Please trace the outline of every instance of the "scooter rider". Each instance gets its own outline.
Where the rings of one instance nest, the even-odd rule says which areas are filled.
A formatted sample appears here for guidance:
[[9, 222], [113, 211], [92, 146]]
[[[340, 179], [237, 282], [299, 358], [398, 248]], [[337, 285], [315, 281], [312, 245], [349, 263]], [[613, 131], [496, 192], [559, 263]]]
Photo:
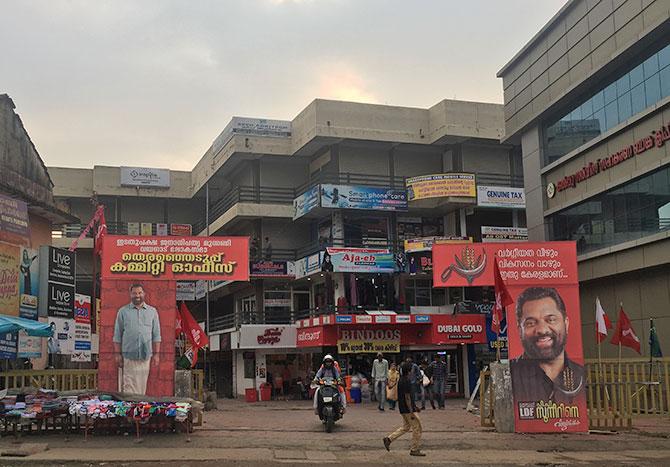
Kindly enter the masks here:
[[[341, 376], [340, 372], [334, 363], [332, 355], [328, 354], [324, 356], [322, 365], [317, 372], [313, 381], [313, 382], [318, 384], [323, 378], [331, 378], [335, 380], [341, 385]], [[318, 416], [318, 392], [320, 388], [318, 386], [314, 394], [313, 405], [314, 411]], [[343, 410], [346, 409], [346, 397], [340, 397]]]

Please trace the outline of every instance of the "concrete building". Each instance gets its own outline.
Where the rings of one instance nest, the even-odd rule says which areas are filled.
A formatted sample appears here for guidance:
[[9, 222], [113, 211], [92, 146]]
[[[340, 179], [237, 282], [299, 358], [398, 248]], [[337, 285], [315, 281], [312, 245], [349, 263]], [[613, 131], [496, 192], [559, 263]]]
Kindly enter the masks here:
[[[670, 147], [666, 141], [670, 136], [670, 5], [667, 0], [571, 0], [497, 74], [502, 79], [504, 91], [505, 133], [503, 143], [521, 144], [527, 203], [528, 232], [531, 240], [576, 240], [578, 249], [582, 319], [585, 355], [596, 356], [594, 321], [595, 299], [599, 297], [607, 313], [615, 321], [621, 302], [642, 342], [643, 355], [648, 355], [649, 318], [654, 318], [665, 355], [670, 352], [670, 220]], [[607, 344], [602, 346], [604, 356], [616, 357], [617, 347]], [[638, 355], [624, 348], [624, 354], [630, 357]]]
[[[173, 224], [189, 224], [194, 235], [243, 235], [252, 237], [250, 283], [209, 283], [210, 327], [214, 379], [221, 394], [243, 394], [246, 388], [259, 385], [268, 373], [277, 376], [288, 361], [295, 377], [302, 376], [320, 360], [325, 342], [297, 346], [295, 327], [285, 326], [333, 313], [363, 313], [383, 310], [392, 313], [452, 314], [456, 305], [475, 311], [488, 307], [489, 291], [481, 288], [432, 289], [430, 253], [432, 241], [478, 241], [502, 235], [516, 238], [525, 234], [524, 200], [511, 206], [495, 200], [497, 194], [509, 192], [522, 193], [521, 154], [517, 145], [499, 142], [503, 132], [503, 109], [501, 105], [445, 100], [428, 109], [410, 108], [315, 100], [290, 122], [234, 117], [190, 172], [177, 172], [154, 168], [96, 167], [89, 169], [51, 168], [56, 197], [84, 222], [92, 216], [91, 196], [105, 203], [110, 234], [157, 234]], [[486, 346], [463, 341], [440, 346], [452, 363], [451, 394], [467, 394], [476, 372], [473, 362], [491, 357]], [[403, 339], [399, 348], [402, 354], [436, 350], [434, 346], [419, 345], [428, 335], [420, 327], [409, 326], [421, 335]], [[63, 225], [55, 233], [54, 243], [66, 246], [83, 226]], [[190, 304], [199, 320], [205, 321], [205, 303], [200, 292]], [[340, 363], [350, 368], [362, 365], [368, 356], [342, 356]], [[91, 264], [80, 254], [81, 280], [91, 280]], [[363, 266], [343, 263], [357, 255], [367, 255]], [[151, 172], [150, 185], [135, 179]], [[281, 345], [273, 344], [273, 337], [282, 334]], [[92, 248], [91, 241], [79, 247]], [[372, 315], [364, 319], [375, 324]]]

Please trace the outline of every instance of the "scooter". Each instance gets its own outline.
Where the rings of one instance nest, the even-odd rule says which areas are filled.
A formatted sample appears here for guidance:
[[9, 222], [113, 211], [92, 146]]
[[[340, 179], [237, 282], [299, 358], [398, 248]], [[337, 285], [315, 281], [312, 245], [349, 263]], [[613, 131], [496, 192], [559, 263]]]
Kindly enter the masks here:
[[312, 384], [312, 388], [318, 388], [317, 397], [317, 407], [320, 420], [323, 422], [326, 432], [330, 433], [333, 429], [335, 421], [341, 419], [343, 415], [343, 407], [341, 399], [341, 394], [339, 390], [339, 382], [332, 378], [326, 378]]

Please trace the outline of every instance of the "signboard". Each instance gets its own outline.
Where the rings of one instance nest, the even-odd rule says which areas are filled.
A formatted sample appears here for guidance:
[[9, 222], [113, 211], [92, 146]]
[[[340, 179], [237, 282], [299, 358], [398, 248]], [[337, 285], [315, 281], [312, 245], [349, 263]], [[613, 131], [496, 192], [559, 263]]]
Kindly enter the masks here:
[[417, 252], [408, 254], [408, 269], [410, 274], [431, 273], [433, 268], [432, 259], [432, 253], [428, 252]]
[[38, 312], [39, 282], [39, 267], [38, 254], [37, 250], [21, 247], [21, 251], [19, 261], [19, 269], [20, 273], [19, 286], [20, 301], [19, 308], [19, 316], [24, 318], [37, 320]]
[[26, 245], [30, 242], [29, 227], [29, 220], [27, 203], [21, 200], [13, 198], [0, 194], [0, 241], [5, 241], [9, 243], [20, 245]]
[[12, 316], [18, 316], [20, 299], [19, 290], [19, 259], [20, 247], [0, 242], [0, 309], [0, 313]]
[[128, 235], [133, 236], [139, 236], [140, 234], [140, 223], [136, 222], [128, 222], [127, 227], [127, 231]]
[[17, 358], [40, 358], [42, 355], [42, 346], [41, 337], [29, 336], [25, 331], [21, 330], [18, 334], [18, 343]]
[[465, 173], [448, 173], [444, 174], [435, 174], [413, 177], [406, 179], [406, 184], [409, 201], [433, 198], [448, 197], [468, 197], [473, 198], [477, 197], [475, 179], [475, 174]]
[[269, 308], [290, 308], [292, 302], [290, 298], [264, 298], [263, 303], [264, 307]]
[[176, 281], [176, 301], [192, 301], [196, 300], [196, 281]]
[[[75, 252], [63, 249], [48, 246], [47, 268], [47, 273], [46, 277], [48, 281], [74, 286], [75, 284], [76, 256]], [[41, 260], [44, 255], [40, 255], [40, 260]]]
[[192, 228], [191, 224], [170, 224], [170, 236], [192, 236]]
[[92, 347], [91, 338], [91, 324], [75, 323], [74, 338], [74, 343], [71, 355], [71, 361], [76, 362], [90, 362], [91, 360]]
[[320, 185], [315, 185], [304, 193], [294, 199], [293, 204], [294, 209], [293, 220], [295, 220], [306, 214], [319, 205], [320, 197], [319, 199]]
[[[327, 254], [330, 258], [332, 265], [332, 271], [337, 272], [359, 272], [382, 273], [393, 273], [395, 269], [395, 260], [393, 254], [387, 249], [340, 248], [327, 248]], [[327, 271], [327, 260], [325, 257], [322, 269]]]
[[481, 226], [482, 242], [486, 243], [520, 241], [528, 241], [528, 228], [511, 227]]
[[484, 315], [449, 315], [445, 316], [440, 316], [440, 320], [433, 326], [433, 342], [441, 344], [480, 343], [487, 343], [486, 324]]
[[397, 329], [341, 329], [339, 333], [337, 344], [338, 348], [338, 353], [342, 354], [353, 353], [375, 353], [379, 352], [386, 353], [400, 353], [401, 330]]
[[220, 134], [213, 143], [211, 149], [215, 154], [235, 135], [241, 135], [271, 137], [290, 137], [292, 125], [291, 121], [238, 117], [233, 117], [229, 123]]
[[113, 280], [126, 279], [163, 280], [230, 280], [249, 281], [249, 237], [136, 237], [107, 235], [104, 240], [104, 251], [101, 270], [102, 279]]
[[47, 285], [47, 315], [49, 316], [72, 319], [74, 318], [74, 312], [75, 298], [74, 287], [54, 282], [49, 282]]
[[53, 332], [52, 336], [48, 338], [47, 346], [48, 348], [48, 353], [53, 354], [71, 355], [74, 349], [75, 321], [72, 319], [53, 317], [49, 317], [48, 320]]
[[525, 199], [525, 192], [523, 188], [504, 187], [494, 186], [477, 186], [477, 205], [483, 207], [490, 207], [513, 208], [525, 209], [526, 204]]
[[91, 297], [87, 295], [79, 294], [75, 294], [74, 312], [74, 316], [75, 322], [79, 323], [90, 324], [91, 322]]
[[156, 226], [156, 235], [159, 236], [168, 236], [168, 224], [164, 223], [157, 223]]
[[423, 237], [404, 240], [404, 249], [406, 253], [421, 252], [431, 252], [434, 244], [453, 244], [472, 243], [472, 237], [459, 237], [455, 236], [453, 237]]
[[[206, 297], [207, 293], [207, 282], [203, 280], [197, 280], [195, 283], [195, 299], [198, 300]], [[210, 281], [209, 288], [210, 291], [215, 290], [217, 284], [231, 283], [233, 281]]]
[[18, 333], [8, 333], [4, 334], [0, 334], [0, 359], [13, 359], [17, 358], [18, 337]]
[[296, 342], [297, 328], [293, 325], [242, 325], [239, 334], [239, 349], [276, 348], [296, 348]]
[[259, 261], [251, 263], [250, 268], [250, 273], [251, 277], [267, 278], [278, 277], [295, 277], [295, 264], [291, 261], [269, 261]]
[[302, 329], [298, 330], [297, 335], [297, 347], [315, 347], [324, 345], [324, 329], [321, 327], [312, 328]]
[[360, 186], [321, 184], [321, 207], [328, 208], [358, 209], [371, 210], [404, 211], [408, 210], [407, 195], [406, 190]]
[[138, 167], [120, 167], [120, 178], [121, 186], [139, 187], [148, 188], [170, 188], [170, 173], [169, 169], [140, 168]]
[[[494, 285], [493, 264], [497, 256], [501, 276], [514, 302], [506, 310], [507, 329], [516, 431], [525, 433], [536, 432], [584, 432], [588, 430], [588, 419], [586, 403], [586, 379], [583, 356], [578, 278], [575, 242], [519, 243], [474, 244], [466, 247], [447, 245], [436, 246], [433, 251], [434, 283], [437, 287]], [[550, 378], [544, 370], [550, 367], [556, 372]], [[547, 385], [548, 377], [554, 384]]]
[[319, 252], [301, 259], [295, 262], [295, 274], [296, 280], [306, 276], [310, 275], [316, 272], [321, 271], [323, 258], [324, 258], [324, 252]]
[[152, 223], [146, 223], [144, 222], [140, 224], [140, 235], [145, 236], [151, 236], [152, 234]]

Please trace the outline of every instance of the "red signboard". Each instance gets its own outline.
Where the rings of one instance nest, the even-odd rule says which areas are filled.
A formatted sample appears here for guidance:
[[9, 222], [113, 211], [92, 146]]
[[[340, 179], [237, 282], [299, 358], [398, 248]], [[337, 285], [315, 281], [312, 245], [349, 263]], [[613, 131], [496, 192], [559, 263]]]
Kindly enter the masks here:
[[434, 279], [435, 286], [494, 286], [494, 261], [497, 257], [502, 279], [514, 302], [506, 308], [506, 313], [516, 432], [583, 432], [588, 430], [588, 421], [585, 390], [586, 384], [582, 344], [579, 293], [575, 242], [552, 242], [530, 243], [513, 243], [458, 245], [438, 245], [433, 248]]
[[192, 228], [191, 224], [170, 224], [170, 236], [192, 236]]
[[463, 314], [459, 315], [433, 315], [432, 334], [431, 344], [457, 344], [470, 343], [468, 344], [482, 343], [487, 344], [487, 339], [485, 315], [479, 314]]
[[104, 240], [101, 279], [113, 280], [126, 279], [159, 280], [204, 280], [249, 281], [249, 237], [157, 237], [115, 236], [107, 235]]

